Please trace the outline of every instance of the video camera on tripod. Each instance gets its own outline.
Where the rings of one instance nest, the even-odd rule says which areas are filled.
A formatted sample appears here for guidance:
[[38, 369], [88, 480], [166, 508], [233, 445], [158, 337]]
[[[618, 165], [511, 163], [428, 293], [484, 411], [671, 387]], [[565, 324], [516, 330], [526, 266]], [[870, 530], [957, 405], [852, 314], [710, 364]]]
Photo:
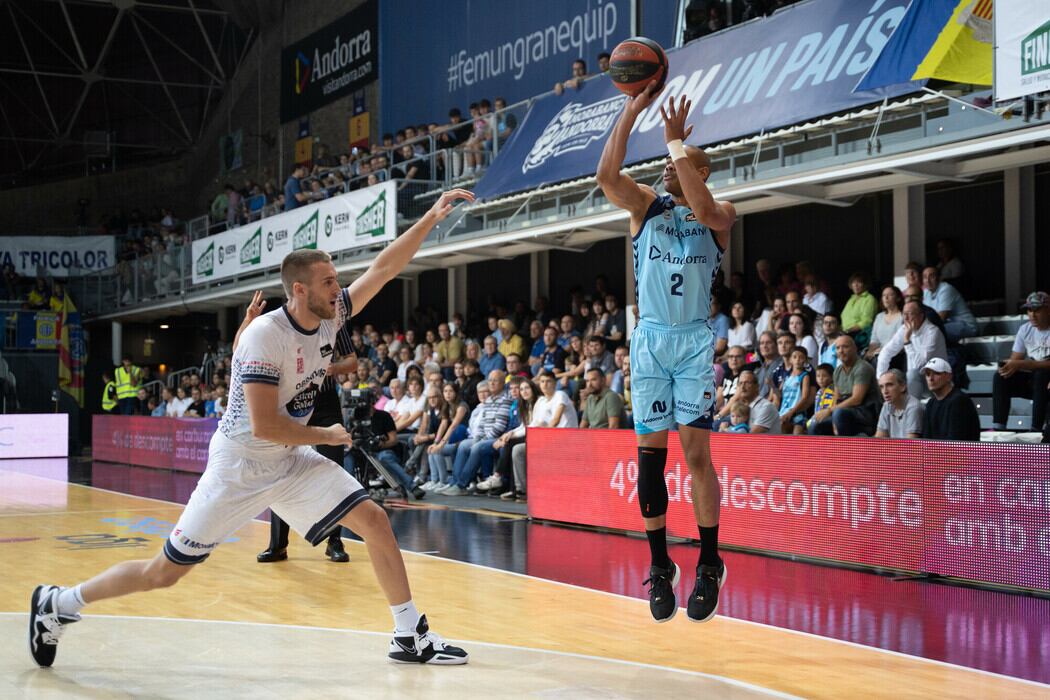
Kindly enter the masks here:
[[399, 489], [399, 484], [389, 471], [375, 456], [382, 450], [387, 435], [375, 433], [372, 426], [373, 407], [376, 401], [375, 395], [369, 389], [353, 389], [343, 393], [343, 406], [347, 409], [346, 428], [352, 439], [352, 446], [348, 448], [353, 456], [356, 472], [356, 477], [361, 484], [368, 485], [371, 477], [369, 467], [375, 470], [392, 489]]

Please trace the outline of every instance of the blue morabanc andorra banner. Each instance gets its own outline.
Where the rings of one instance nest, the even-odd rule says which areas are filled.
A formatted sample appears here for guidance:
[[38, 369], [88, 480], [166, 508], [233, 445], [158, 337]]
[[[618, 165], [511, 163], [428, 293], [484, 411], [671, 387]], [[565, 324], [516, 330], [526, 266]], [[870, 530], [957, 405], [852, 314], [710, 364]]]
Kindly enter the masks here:
[[[694, 102], [689, 122], [695, 126], [689, 144], [710, 145], [852, 109], [919, 89], [917, 82], [864, 92], [852, 92], [858, 81], [877, 57], [905, 13], [909, 0], [809, 0], [782, 10], [773, 15], [696, 41], [669, 53], [669, 75], [661, 100], [684, 94]], [[551, 94], [538, 98], [478, 186], [475, 194], [485, 199], [593, 174], [608, 134], [621, 112], [625, 98], [606, 76], [600, 76], [560, 96]], [[666, 153], [659, 104], [655, 103], [638, 118], [629, 142], [625, 164], [654, 159]]]

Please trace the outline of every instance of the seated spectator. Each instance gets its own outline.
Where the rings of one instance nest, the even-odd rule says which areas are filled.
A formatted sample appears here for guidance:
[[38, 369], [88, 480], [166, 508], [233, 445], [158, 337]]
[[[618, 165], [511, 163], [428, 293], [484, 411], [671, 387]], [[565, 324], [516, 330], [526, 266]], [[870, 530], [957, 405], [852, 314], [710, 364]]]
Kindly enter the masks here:
[[499, 352], [505, 357], [513, 352], [520, 357], [525, 357], [527, 353], [527, 349], [523, 338], [517, 334], [517, 328], [513, 321], [508, 318], [504, 318], [499, 321], [498, 325], [502, 339], [498, 345]]
[[923, 426], [923, 437], [927, 439], [941, 440], [979, 441], [980, 436], [980, 420], [973, 402], [967, 394], [954, 385], [952, 368], [947, 361], [941, 358], [934, 358], [929, 361], [924, 369], [926, 380], [932, 396], [925, 406], [925, 414]]
[[[838, 395], [833, 383], [834, 369], [830, 364], [819, 364], [815, 373], [817, 389], [813, 407], [815, 413], [833, 407], [838, 401]], [[796, 434], [802, 434], [808, 431], [814, 420], [811, 416], [805, 424], [805, 430], [796, 432]]]
[[779, 329], [782, 319], [784, 319], [787, 313], [786, 300], [780, 296], [776, 296], [766, 308], [762, 310], [756, 323], [756, 332], [760, 333], [768, 331], [779, 335]]
[[414, 353], [412, 348], [406, 344], [402, 344], [399, 350], [399, 363], [396, 372], [396, 378], [400, 383], [404, 383], [407, 379], [408, 372], [409, 368], [418, 366], [414, 359]]
[[579, 89], [588, 76], [587, 71], [586, 62], [580, 58], [572, 62], [571, 77], [563, 82], [554, 83], [553, 92], [557, 95], [562, 95], [565, 90], [573, 88]]
[[516, 377], [527, 379], [532, 376], [524, 364], [521, 357], [515, 353], [511, 353], [507, 358], [506, 367], [507, 381], [509, 382], [511, 378]]
[[561, 333], [558, 338], [558, 343], [567, 353], [569, 350], [570, 342], [573, 337], [580, 337], [581, 334], [576, 330], [575, 319], [571, 314], [567, 314], [561, 317], [560, 325]]
[[222, 418], [225, 412], [227, 403], [226, 388], [224, 384], [216, 384], [213, 393], [213, 399], [208, 410], [207, 417], [218, 418]]
[[64, 311], [65, 299], [66, 293], [64, 284], [61, 280], [55, 279], [52, 285], [51, 295], [48, 302], [48, 307], [50, 311], [59, 313]]
[[146, 415], [154, 417], [163, 417], [165, 408], [160, 405], [156, 397], [150, 396], [147, 400], [147, 411]]
[[879, 417], [875, 437], [880, 438], [914, 439], [922, 437], [924, 410], [921, 401], [909, 392], [906, 377], [900, 370], [892, 369], [879, 375], [879, 388], [884, 401]]
[[605, 374], [600, 367], [595, 366], [586, 371], [586, 394], [582, 408], [583, 417], [579, 424], [579, 428], [602, 428], [617, 429], [623, 426], [625, 422], [623, 401], [621, 397], [607, 388]]
[[1048, 399], [1050, 395], [1050, 306], [1050, 295], [1039, 291], [1029, 294], [1023, 307], [1029, 319], [1018, 329], [1009, 359], [1000, 363], [998, 371], [993, 377], [993, 429], [1005, 430], [1012, 397], [1032, 398], [1031, 430], [1037, 432], [1042, 430], [1046, 420]]
[[784, 383], [792, 371], [791, 355], [796, 346], [795, 337], [789, 332], [785, 331], [777, 335], [776, 344], [778, 357], [768, 369], [767, 378], [772, 400], [778, 405], [782, 405], [782, 393]]
[[396, 429], [404, 442], [408, 442], [420, 428], [426, 405], [426, 399], [423, 393], [424, 381], [419, 377], [409, 373], [409, 377], [406, 383], [407, 395], [398, 402], [398, 416], [395, 420]]
[[919, 399], [928, 395], [923, 370], [931, 358], [938, 357], [948, 360], [947, 350], [943, 334], [931, 323], [927, 322], [923, 310], [918, 302], [911, 301], [905, 303], [903, 311], [903, 324], [894, 335], [879, 354], [875, 375], [880, 377], [890, 369], [891, 360], [903, 349], [906, 354], [906, 374], [909, 394]]
[[487, 471], [491, 471], [491, 462], [495, 455], [493, 444], [505, 431], [509, 418], [511, 405], [514, 400], [505, 380], [505, 373], [499, 370], [493, 370], [487, 378], [490, 396], [475, 409], [481, 413], [477, 434], [472, 436], [473, 440], [468, 450], [461, 449], [457, 450], [453, 471], [453, 479], [450, 486], [434, 491], [445, 496], [460, 496], [467, 495], [470, 484], [477, 476], [489, 477]]
[[[498, 97], [493, 100], [497, 116], [496, 131], [499, 146], [502, 146], [509, 138], [511, 134], [517, 127], [517, 119], [514, 113], [507, 110], [507, 105], [504, 97]], [[492, 143], [488, 143], [485, 148], [492, 151]]]
[[977, 332], [976, 320], [957, 289], [949, 283], [940, 280], [939, 274], [936, 267], [928, 267], [923, 270], [924, 302], [938, 312], [944, 322], [945, 335], [948, 342], [953, 344], [962, 338], [975, 336]]
[[[442, 390], [442, 402], [440, 408], [440, 423], [434, 435], [434, 441], [427, 447], [428, 478], [420, 487], [425, 491], [431, 491], [447, 483], [448, 473], [452, 466], [451, 459], [455, 454], [458, 443], [467, 437], [467, 423], [471, 410], [468, 404], [461, 399], [458, 387], [452, 383], [447, 383]], [[478, 386], [484, 386], [483, 394], [488, 395], [487, 382]]]
[[726, 361], [723, 365], [723, 379], [716, 393], [715, 407], [718, 409], [714, 416], [714, 421], [718, 423], [728, 419], [730, 406], [733, 398], [738, 389], [739, 380], [746, 363], [746, 354], [743, 348], [739, 346], [732, 346], [726, 354]]
[[154, 417], [163, 417], [167, 415], [168, 405], [173, 399], [173, 394], [170, 388], [164, 387], [161, 392], [161, 402], [152, 410], [150, 415]]
[[904, 291], [903, 302], [915, 301], [921, 304], [925, 316], [928, 322], [933, 323], [945, 335], [946, 339], [944, 320], [938, 312], [931, 307], [925, 304], [923, 299], [924, 293], [921, 285], [909, 285]]
[[429, 459], [426, 459], [428, 448], [435, 443], [437, 434], [442, 422], [442, 415], [447, 417], [448, 409], [445, 405], [442, 388], [436, 384], [430, 384], [425, 389], [426, 402], [423, 417], [419, 429], [408, 444], [409, 456], [405, 463], [406, 472], [418, 474], [413, 483], [420, 486], [429, 480]]
[[937, 240], [936, 249], [938, 260], [936, 266], [940, 279], [955, 284], [958, 279], [963, 277], [964, 271], [964, 267], [961, 261], [955, 254], [952, 242], [948, 237]]
[[544, 325], [538, 320], [533, 320], [530, 324], [530, 334], [531, 348], [529, 353], [528, 362], [529, 367], [533, 369], [541, 364], [540, 358], [544, 351], [546, 344], [544, 337]]
[[807, 353], [807, 358], [815, 358], [818, 354], [818, 347], [817, 342], [812, 335], [809, 334], [809, 330], [807, 318], [801, 313], [792, 313], [788, 318], [788, 325], [787, 329], [796, 339], [796, 345], [805, 349]]
[[769, 331], [765, 331], [759, 335], [755, 371], [760, 396], [771, 399], [774, 395], [772, 389], [772, 374], [777, 364], [782, 361], [777, 351], [777, 339], [775, 334]]
[[858, 347], [865, 348], [869, 340], [872, 326], [879, 304], [868, 290], [868, 283], [866, 275], [860, 272], [856, 272], [849, 278], [849, 287], [853, 293], [843, 309], [840, 320], [843, 332], [852, 336], [857, 343]]
[[133, 415], [146, 416], [151, 416], [154, 407], [149, 407], [149, 395], [145, 388], [138, 388], [136, 395], [136, 403], [133, 411]]
[[880, 296], [882, 309], [876, 316], [873, 323], [871, 337], [867, 348], [864, 354], [865, 359], [874, 362], [881, 349], [893, 336], [901, 326], [903, 322], [902, 308], [903, 304], [903, 296], [900, 290], [892, 285], [887, 285], [881, 292]]
[[384, 342], [380, 342], [375, 347], [376, 356], [374, 361], [377, 377], [381, 387], [387, 386], [391, 380], [397, 376], [398, 370], [398, 365], [389, 357], [389, 348], [388, 344]]
[[463, 341], [459, 337], [453, 336], [448, 323], [441, 323], [438, 327], [438, 335], [439, 339], [434, 348], [437, 355], [437, 360], [447, 377], [451, 377], [453, 365], [463, 357], [464, 347]]
[[469, 358], [463, 361], [464, 377], [460, 387], [460, 395], [472, 410], [477, 407], [477, 388], [480, 384], [484, 384], [484, 375], [480, 374], [479, 366], [477, 362]]
[[849, 335], [840, 335], [834, 342], [839, 361], [834, 373], [834, 385], [839, 398], [836, 404], [815, 414], [813, 423], [809, 429], [809, 434], [826, 435], [833, 434], [841, 436], [870, 435], [875, 431], [878, 407], [878, 392], [874, 371], [870, 365], [859, 357], [855, 341]]
[[167, 417], [183, 417], [186, 413], [193, 401], [187, 394], [186, 388], [183, 386], [176, 387], [176, 397], [167, 402]]
[[842, 335], [840, 320], [836, 314], [832, 313], [828, 313], [823, 316], [822, 322], [823, 340], [819, 343], [817, 355], [815, 361], [819, 364], [831, 364], [834, 368], [838, 364], [838, 356], [835, 343], [838, 338]]
[[488, 376], [494, 370], [507, 370], [505, 357], [497, 349], [497, 343], [494, 336], [488, 334], [483, 341], [483, 351], [478, 361], [480, 373], [484, 376]]
[[780, 432], [786, 434], [802, 434], [806, 421], [806, 413], [812, 405], [815, 392], [808, 367], [808, 353], [804, 347], [796, 346], [792, 351], [790, 357], [790, 373], [785, 377], [779, 397]]
[[477, 491], [492, 496], [500, 495], [506, 492], [512, 493], [509, 498], [513, 498], [514, 484], [513, 448], [518, 445], [524, 446], [526, 427], [531, 419], [531, 412], [538, 393], [530, 379], [518, 377], [507, 382], [514, 398], [506, 431], [493, 444], [493, 448], [498, 452], [497, 463], [492, 476], [477, 485]]
[[729, 329], [730, 325], [729, 318], [722, 312], [720, 303], [716, 297], [712, 295], [710, 306], [710, 319], [709, 326], [714, 336], [715, 342], [714, 353], [714, 357], [717, 361], [725, 354], [729, 345], [728, 340]]
[[626, 315], [625, 309], [619, 307], [617, 297], [613, 294], [607, 294], [604, 296], [605, 310], [608, 316], [608, 320], [605, 329], [605, 338], [609, 347], [616, 347], [625, 341], [627, 328]]
[[555, 372], [563, 372], [565, 368], [565, 360], [566, 354], [565, 350], [559, 343], [559, 337], [557, 331], [551, 327], [546, 327], [543, 332], [543, 340], [544, 346], [538, 358], [538, 362], [533, 366], [536, 374], [543, 370], [547, 370]]
[[552, 372], [545, 370], [540, 373], [538, 380], [541, 395], [538, 399], [533, 409], [534, 423], [535, 427], [574, 428], [578, 427], [578, 419], [576, 410], [567, 394], [556, 390], [556, 380]]
[[615, 369], [609, 382], [609, 389], [622, 396], [624, 389], [624, 362], [629, 359], [629, 349], [625, 346], [621, 346], [616, 348], [613, 354], [614, 358]]
[[730, 407], [730, 422], [721, 424], [720, 428], [720, 432], [738, 433], [746, 434], [751, 432], [751, 427], [748, 422], [750, 417], [750, 410], [748, 405], [742, 400], [735, 400]]
[[581, 381], [586, 368], [586, 355], [583, 340], [580, 336], [574, 336], [571, 340], [564, 358], [564, 369], [560, 371], [556, 369], [552, 370], [557, 380], [557, 389], [565, 392], [571, 396], [575, 395], [578, 383]]
[[201, 386], [194, 386], [191, 390], [191, 402], [184, 414], [187, 417], [205, 417], [207, 413], [206, 403]]
[[756, 341], [756, 335], [754, 326], [747, 318], [747, 312], [744, 304], [739, 301], [735, 301], [731, 308], [732, 321], [728, 333], [728, 344], [742, 346], [749, 353], [755, 349]]
[[803, 305], [811, 309], [818, 318], [821, 317], [832, 310], [832, 303], [826, 294], [820, 290], [819, 282], [815, 276], [811, 274], [804, 278], [804, 295], [802, 299]]
[[26, 301], [25, 308], [33, 310], [48, 310], [51, 293], [44, 278], [38, 276], [35, 281], [34, 286], [29, 292]]
[[759, 386], [755, 374], [749, 370], [741, 372], [734, 404], [742, 404], [749, 409], [748, 432], [755, 434], [781, 434], [781, 423], [777, 413], [777, 409], [773, 403], [759, 395]]
[[606, 343], [604, 338], [600, 336], [593, 336], [587, 338], [585, 345], [584, 373], [593, 368], [597, 368], [605, 375], [607, 382], [611, 380], [613, 375], [616, 370], [616, 365], [614, 355], [606, 349]]
[[606, 312], [604, 303], [600, 299], [595, 299], [590, 305], [586, 305], [581, 306], [581, 315], [584, 310], [589, 308], [589, 319], [584, 327], [583, 336], [588, 338], [594, 336], [605, 336], [609, 320], [609, 314]]

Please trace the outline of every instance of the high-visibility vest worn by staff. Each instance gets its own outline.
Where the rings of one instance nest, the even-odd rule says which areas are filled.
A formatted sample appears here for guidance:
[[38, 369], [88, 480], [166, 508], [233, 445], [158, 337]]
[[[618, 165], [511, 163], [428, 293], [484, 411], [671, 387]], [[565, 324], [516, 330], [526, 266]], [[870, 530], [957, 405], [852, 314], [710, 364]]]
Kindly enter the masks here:
[[132, 365], [130, 370], [120, 366], [115, 369], [115, 381], [118, 400], [128, 398], [136, 398], [139, 379], [141, 371], [137, 366]]
[[116, 387], [115, 382], [111, 380], [105, 384], [101, 403], [103, 411], [110, 412], [117, 406], [116, 392]]

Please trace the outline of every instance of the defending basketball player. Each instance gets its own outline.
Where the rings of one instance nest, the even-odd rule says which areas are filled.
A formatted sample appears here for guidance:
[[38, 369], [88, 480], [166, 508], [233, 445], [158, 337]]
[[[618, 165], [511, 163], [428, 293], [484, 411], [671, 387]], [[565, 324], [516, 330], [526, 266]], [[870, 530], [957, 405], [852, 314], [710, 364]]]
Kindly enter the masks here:
[[325, 541], [331, 531], [345, 525], [364, 539], [377, 579], [391, 607], [395, 630], [387, 656], [400, 663], [466, 664], [468, 654], [429, 631], [426, 617], [419, 614], [413, 602], [402, 556], [385, 512], [341, 466], [320, 455], [312, 445], [349, 445], [352, 439], [342, 424], [321, 427], [308, 425], [320, 385], [332, 361], [337, 331], [407, 265], [433, 227], [447, 216], [458, 200], [474, 201], [473, 193], [457, 188], [444, 193], [422, 219], [383, 250], [367, 271], [347, 288], [340, 288], [329, 254], [316, 250], [298, 250], [284, 257], [280, 274], [288, 301], [284, 306], [259, 317], [242, 331], [233, 358], [229, 406], [210, 442], [207, 468], [161, 552], [151, 560], [126, 561], [75, 587], [38, 586], [31, 595], [30, 650], [39, 666], [52, 666], [60, 635], [69, 624], [79, 621], [83, 606], [110, 598], [174, 585], [226, 539], [268, 506], [314, 546]]
[[673, 97], [661, 108], [669, 156], [662, 178], [667, 195], [659, 196], [651, 187], [637, 183], [620, 172], [630, 133], [637, 118], [655, 99], [660, 90], [654, 81], [643, 92], [629, 99], [604, 148], [596, 177], [608, 200], [629, 212], [640, 320], [631, 340], [632, 393], [638, 448], [638, 497], [652, 556], [649, 583], [650, 610], [656, 622], [667, 622], [678, 612], [674, 589], [680, 577], [680, 567], [669, 558], [666, 543], [668, 493], [664, 477], [669, 429], [676, 425], [692, 482], [693, 505], [701, 543], [696, 582], [687, 602], [687, 616], [696, 623], [710, 620], [717, 612], [719, 591], [725, 582], [726, 568], [718, 554], [719, 486], [711, 461], [710, 432], [715, 390], [713, 380], [714, 336], [709, 326], [711, 286], [727, 245], [736, 214], [733, 204], [715, 200], [705, 182], [710, 174], [710, 160], [700, 148], [682, 145], [693, 129], [685, 123], [692, 104], [683, 96], [676, 105]]

